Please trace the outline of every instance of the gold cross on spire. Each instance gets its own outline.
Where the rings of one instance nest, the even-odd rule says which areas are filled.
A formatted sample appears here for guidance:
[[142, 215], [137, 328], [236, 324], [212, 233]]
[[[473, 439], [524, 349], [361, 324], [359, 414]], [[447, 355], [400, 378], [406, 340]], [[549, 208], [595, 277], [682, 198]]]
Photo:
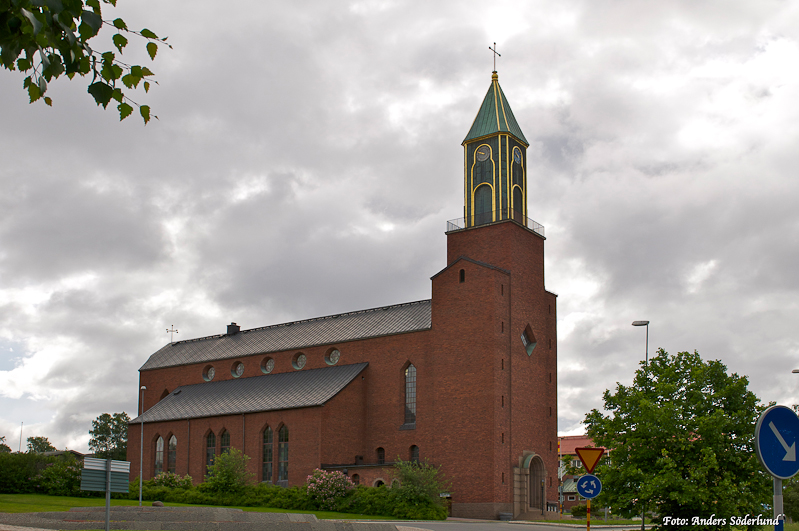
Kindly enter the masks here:
[[493, 60], [494, 58], [494, 67], [493, 71], [496, 72], [496, 57], [499, 56], [501, 57], [501, 53], [500, 55], [496, 50], [496, 42], [494, 42], [494, 44], [493, 49], [490, 45], [489, 48], [493, 53], [494, 55]]

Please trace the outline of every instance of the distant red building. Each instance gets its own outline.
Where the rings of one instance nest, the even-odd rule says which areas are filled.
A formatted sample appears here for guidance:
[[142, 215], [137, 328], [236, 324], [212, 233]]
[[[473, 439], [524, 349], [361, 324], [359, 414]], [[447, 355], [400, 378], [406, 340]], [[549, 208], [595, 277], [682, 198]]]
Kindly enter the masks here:
[[[561, 503], [562, 501], [564, 511], [569, 511], [573, 506], [586, 502], [577, 492], [576, 481], [583, 473], [587, 473], [583, 468], [581, 461], [576, 451], [576, 448], [589, 447], [595, 447], [592, 439], [584, 435], [578, 435], [576, 436], [566, 436], [558, 437], [559, 445], [559, 458], [562, 462], [564, 457], [571, 456], [573, 465], [583, 470], [581, 474], [576, 476], [568, 475], [564, 475], [561, 482], [562, 486]], [[605, 459], [607, 454], [601, 458]]]
[[152, 355], [140, 369], [144, 414], [130, 422], [128, 449], [132, 477], [137, 477], [141, 421], [144, 425], [144, 478], [169, 470], [201, 481], [214, 457], [234, 447], [251, 456], [250, 467], [258, 480], [287, 486], [302, 484], [315, 468], [344, 471], [356, 482], [371, 485], [391, 482], [391, 464], [396, 460], [426, 459], [440, 467], [452, 483], [452, 515], [493, 519], [505, 511], [520, 516], [558, 510], [556, 296], [544, 288], [544, 228], [527, 218], [527, 143], [494, 74], [489, 90], [464, 142], [464, 217], [447, 223], [447, 266], [432, 276], [432, 299], [244, 330], [232, 323], [223, 334], [168, 344]]

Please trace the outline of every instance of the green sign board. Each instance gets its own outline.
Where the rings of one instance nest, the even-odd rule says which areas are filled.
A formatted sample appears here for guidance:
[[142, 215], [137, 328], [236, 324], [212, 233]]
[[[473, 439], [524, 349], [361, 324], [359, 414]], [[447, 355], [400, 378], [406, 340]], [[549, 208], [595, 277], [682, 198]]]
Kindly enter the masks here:
[[[104, 470], [99, 470], [83, 469], [81, 472], [81, 490], [96, 491], [106, 491], [106, 478], [107, 472]], [[111, 471], [111, 480], [110, 491], [125, 493], [129, 492], [129, 473], [117, 472]]]

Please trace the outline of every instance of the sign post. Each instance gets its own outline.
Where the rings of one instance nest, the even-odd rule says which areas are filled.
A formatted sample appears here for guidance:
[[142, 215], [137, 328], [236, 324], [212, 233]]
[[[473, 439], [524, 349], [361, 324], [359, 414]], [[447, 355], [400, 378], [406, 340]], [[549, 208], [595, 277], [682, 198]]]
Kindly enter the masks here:
[[758, 420], [755, 430], [755, 447], [758, 458], [767, 472], [773, 476], [773, 516], [777, 522], [774, 527], [775, 531], [783, 531], [784, 516], [783, 511], [782, 480], [792, 478], [799, 470], [799, 463], [796, 456], [796, 444], [799, 439], [799, 418], [793, 410], [785, 406], [775, 405], [765, 410]]
[[587, 531], [590, 531], [590, 516], [591, 500], [601, 492], [602, 485], [600, 480], [592, 474], [599, 461], [604, 453], [604, 448], [585, 447], [575, 448], [575, 449], [583, 465], [588, 473], [580, 478], [577, 483], [577, 488], [578, 494], [587, 499]]
[[601, 481], [595, 476], [591, 474], [587, 474], [578, 479], [577, 485], [577, 491], [579, 495], [587, 499], [587, 531], [590, 531], [590, 503], [592, 499], [599, 495], [602, 489]]
[[105, 530], [110, 531], [110, 492], [117, 492], [128, 493], [130, 463], [126, 461], [119, 461], [108, 459], [84, 458], [84, 467], [81, 472], [81, 481], [80, 490], [97, 491], [106, 491]]

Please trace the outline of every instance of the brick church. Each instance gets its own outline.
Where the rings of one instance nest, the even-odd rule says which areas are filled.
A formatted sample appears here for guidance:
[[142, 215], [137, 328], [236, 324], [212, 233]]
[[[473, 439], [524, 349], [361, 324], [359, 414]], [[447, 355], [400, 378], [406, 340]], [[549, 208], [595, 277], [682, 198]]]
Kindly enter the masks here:
[[491, 84], [464, 142], [464, 217], [447, 222], [447, 265], [433, 275], [431, 299], [243, 330], [233, 322], [223, 334], [170, 343], [151, 355], [139, 371], [143, 414], [130, 422], [128, 444], [132, 478], [138, 477], [140, 429], [144, 425], [144, 479], [166, 470], [201, 481], [214, 457], [234, 447], [251, 457], [249, 465], [257, 480], [287, 486], [300, 485], [315, 468], [344, 471], [354, 482], [366, 485], [391, 484], [394, 460], [427, 460], [440, 468], [451, 482], [451, 515], [493, 519], [506, 512], [522, 518], [557, 510], [557, 362], [556, 295], [544, 289], [544, 228], [528, 218], [527, 141], [493, 72]]

